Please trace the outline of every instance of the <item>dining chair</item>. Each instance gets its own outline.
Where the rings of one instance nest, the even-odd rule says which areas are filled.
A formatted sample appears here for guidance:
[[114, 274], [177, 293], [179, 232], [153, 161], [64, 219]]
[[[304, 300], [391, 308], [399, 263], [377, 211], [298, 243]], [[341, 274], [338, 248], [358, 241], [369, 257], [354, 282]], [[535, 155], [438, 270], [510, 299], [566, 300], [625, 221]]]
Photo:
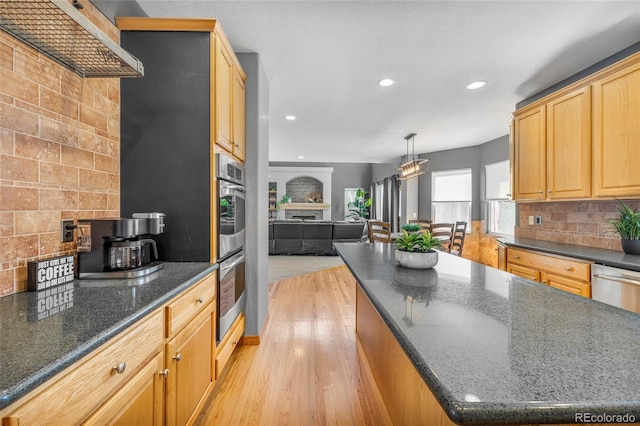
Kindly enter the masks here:
[[432, 222], [430, 219], [414, 219], [409, 221], [408, 223], [413, 223], [421, 225], [422, 229], [421, 228], [420, 232], [431, 232]]
[[369, 221], [369, 240], [371, 243], [378, 242], [390, 242], [392, 241], [391, 237], [390, 224], [389, 222], [377, 221]]
[[443, 251], [449, 252], [451, 247], [451, 240], [453, 235], [454, 225], [453, 223], [435, 223], [431, 225], [431, 236], [441, 240], [442, 246]]
[[464, 244], [465, 237], [466, 233], [467, 222], [463, 221], [457, 221], [454, 226], [453, 234], [451, 240], [450, 253], [461, 256]]

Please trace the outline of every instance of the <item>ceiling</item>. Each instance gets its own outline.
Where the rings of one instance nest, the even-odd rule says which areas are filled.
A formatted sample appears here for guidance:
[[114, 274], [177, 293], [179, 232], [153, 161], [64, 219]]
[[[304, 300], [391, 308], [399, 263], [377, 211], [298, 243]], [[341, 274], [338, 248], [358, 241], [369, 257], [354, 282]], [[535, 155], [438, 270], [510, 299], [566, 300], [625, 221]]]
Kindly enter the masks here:
[[[93, 0], [97, 6], [118, 16], [137, 14], [155, 17], [194, 17], [218, 19], [236, 52], [258, 52], [269, 80], [270, 91], [269, 138], [269, 161], [338, 162], [396, 162], [408, 151], [404, 135], [415, 131], [415, 154], [480, 144], [508, 134], [510, 116], [518, 102], [635, 43], [640, 41], [640, 0], [628, 1], [268, 1], [140, 0], [132, 3], [119, 0]], [[488, 82], [483, 88], [468, 91], [465, 86], [476, 79]], [[397, 82], [391, 87], [380, 87], [376, 83], [385, 76]], [[286, 114], [296, 115], [296, 121], [284, 120]]]

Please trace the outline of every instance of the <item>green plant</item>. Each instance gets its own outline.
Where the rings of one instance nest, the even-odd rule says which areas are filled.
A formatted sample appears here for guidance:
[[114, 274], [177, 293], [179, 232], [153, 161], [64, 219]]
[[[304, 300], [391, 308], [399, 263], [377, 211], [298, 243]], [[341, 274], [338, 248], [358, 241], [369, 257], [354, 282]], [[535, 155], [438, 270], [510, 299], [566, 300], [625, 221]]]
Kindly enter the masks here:
[[279, 204], [283, 204], [290, 203], [292, 199], [290, 195], [285, 194], [285, 195], [282, 196]]
[[416, 223], [409, 223], [401, 225], [401, 229], [408, 232], [409, 233], [415, 233], [421, 230], [422, 228], [422, 226]]
[[442, 246], [440, 240], [434, 238], [430, 232], [420, 233], [408, 233], [405, 229], [402, 234], [395, 242], [397, 249], [402, 251], [417, 252], [429, 252], [436, 248], [441, 248]]
[[615, 219], [609, 219], [609, 222], [617, 233], [619, 233], [622, 239], [631, 240], [640, 240], [640, 212], [637, 212], [637, 209], [632, 209], [621, 201], [617, 200], [621, 206], [617, 208], [620, 214], [619, 218]]
[[365, 190], [359, 188], [356, 192], [354, 201], [349, 202], [347, 206], [349, 213], [347, 217], [357, 220], [363, 218], [367, 218], [369, 215], [369, 208], [371, 207], [373, 199], [367, 198], [368, 192], [364, 191]]

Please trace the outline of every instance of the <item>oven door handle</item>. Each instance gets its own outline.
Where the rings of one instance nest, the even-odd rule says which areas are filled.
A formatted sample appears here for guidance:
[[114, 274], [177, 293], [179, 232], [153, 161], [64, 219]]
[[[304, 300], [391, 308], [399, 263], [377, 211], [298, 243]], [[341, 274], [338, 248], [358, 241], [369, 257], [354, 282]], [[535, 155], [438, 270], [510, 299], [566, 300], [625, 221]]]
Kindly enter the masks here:
[[593, 277], [600, 278], [600, 279], [612, 281], [621, 283], [628, 284], [640, 287], [640, 281], [627, 278], [608, 275], [594, 274], [593, 273]]
[[232, 185], [226, 184], [222, 186], [221, 185], [221, 189], [228, 190], [233, 190], [245, 193], [245, 187], [238, 185]]
[[221, 274], [233, 268], [239, 264], [245, 261], [245, 256], [243, 253], [242, 255], [235, 259], [231, 264], [223, 266], [222, 265], [220, 266]]

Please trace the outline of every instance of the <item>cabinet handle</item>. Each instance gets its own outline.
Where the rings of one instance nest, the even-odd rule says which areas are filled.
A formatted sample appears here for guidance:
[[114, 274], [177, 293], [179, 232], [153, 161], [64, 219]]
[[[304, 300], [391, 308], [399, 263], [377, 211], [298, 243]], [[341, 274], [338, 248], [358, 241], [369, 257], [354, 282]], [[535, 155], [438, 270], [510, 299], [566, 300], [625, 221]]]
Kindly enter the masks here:
[[550, 189], [547, 190], [548, 193], [552, 193], [552, 190]]
[[538, 191], [539, 194], [543, 194], [543, 191], [541, 190]]
[[514, 255], [514, 259], [520, 259], [520, 256], [518, 255]]
[[181, 360], [181, 355], [179, 352], [178, 354], [172, 357], [172, 359], [173, 359], [178, 362]]
[[126, 368], [126, 363], [124, 362], [122, 362], [112, 367], [111, 372], [113, 374], [123, 374]]
[[547, 280], [542, 280], [541, 282], [545, 284], [547, 284]]
[[163, 370], [159, 371], [159, 375], [165, 377], [165, 378], [168, 377], [170, 370], [168, 369]]
[[566, 269], [564, 270], [569, 272], [574, 270], [574, 268], [570, 266], [566, 266], [565, 268]]
[[195, 300], [199, 303], [203, 303], [204, 302], [204, 298], [202, 296], [197, 299]]

